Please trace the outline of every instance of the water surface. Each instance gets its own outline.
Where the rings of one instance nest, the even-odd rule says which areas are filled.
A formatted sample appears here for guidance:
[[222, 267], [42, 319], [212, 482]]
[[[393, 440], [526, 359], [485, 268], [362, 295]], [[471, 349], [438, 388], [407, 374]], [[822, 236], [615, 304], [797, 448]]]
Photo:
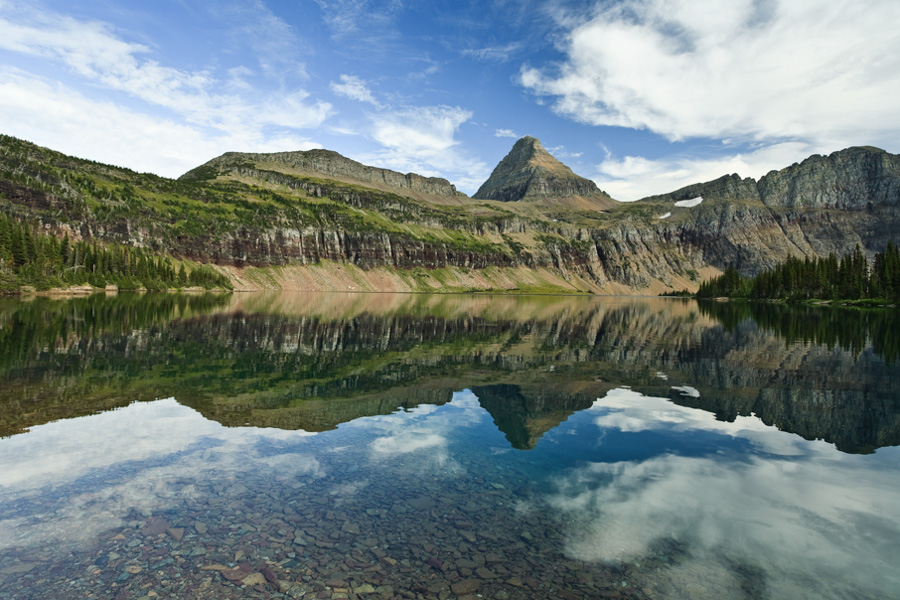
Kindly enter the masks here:
[[395, 598], [900, 598], [900, 399], [896, 317], [893, 312], [707, 304], [668, 299], [642, 299], [334, 294], [124, 295], [66, 300], [0, 300], [0, 516], [0, 598]]

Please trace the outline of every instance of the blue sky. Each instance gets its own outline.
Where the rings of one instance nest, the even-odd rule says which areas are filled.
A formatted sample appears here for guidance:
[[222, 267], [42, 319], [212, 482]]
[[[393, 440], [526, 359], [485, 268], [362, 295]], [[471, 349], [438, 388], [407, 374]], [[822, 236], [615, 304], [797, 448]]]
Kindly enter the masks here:
[[620, 200], [631, 200], [731, 173], [756, 177], [811, 155], [865, 144], [900, 153], [900, 3], [895, 0], [558, 0], [437, 1], [389, 0], [160, 0], [150, 3], [115, 0], [0, 0], [0, 132], [83, 157], [174, 177], [226, 151], [255, 152], [328, 148], [367, 164], [446, 178], [471, 195], [520, 135], [536, 135], [555, 156]]

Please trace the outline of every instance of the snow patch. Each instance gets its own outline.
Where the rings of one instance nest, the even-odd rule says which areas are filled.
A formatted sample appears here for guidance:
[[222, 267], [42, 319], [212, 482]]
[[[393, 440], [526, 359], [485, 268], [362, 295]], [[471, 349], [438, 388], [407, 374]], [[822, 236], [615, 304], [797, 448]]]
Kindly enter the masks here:
[[668, 212], [658, 218], [661, 220], [664, 219], [668, 218], [673, 214], [670, 212]]
[[683, 395], [695, 398], [699, 398], [700, 394], [699, 390], [690, 386], [684, 385], [686, 386], [671, 386], [671, 389], [679, 392]]
[[682, 207], [687, 208], [694, 207], [700, 204], [703, 200], [702, 195], [692, 199], [678, 201], [673, 204], [677, 207]]

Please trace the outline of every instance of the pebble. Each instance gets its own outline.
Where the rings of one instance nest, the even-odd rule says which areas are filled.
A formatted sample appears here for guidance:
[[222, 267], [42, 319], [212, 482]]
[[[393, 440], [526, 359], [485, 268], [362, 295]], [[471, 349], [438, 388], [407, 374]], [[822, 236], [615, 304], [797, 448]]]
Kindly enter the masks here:
[[457, 595], [462, 595], [475, 593], [480, 587], [482, 583], [480, 580], [474, 579], [468, 579], [452, 584], [451, 587], [452, 592]]
[[240, 580], [242, 584], [246, 586], [261, 585], [265, 584], [267, 580], [262, 573], [251, 573]]
[[[467, 476], [430, 479], [386, 476], [380, 480], [370, 475], [363, 493], [331, 493], [344, 482], [340, 474], [341, 456], [318, 455], [319, 467], [329, 477], [296, 480], [303, 484], [301, 495], [292, 485], [272, 485], [278, 476], [264, 469], [240, 473], [240, 482], [220, 478], [191, 481], [191, 494], [169, 497], [152, 515], [133, 510], [114, 515], [123, 526], [92, 538], [92, 548], [78, 548], [52, 543], [17, 550], [9, 546], [0, 550], [0, 600], [92, 598], [103, 600], [158, 597], [227, 600], [280, 597], [298, 600], [326, 599], [373, 600], [458, 600], [463, 598], [505, 600], [616, 598], [646, 600], [669, 588], [662, 573], [679, 566], [680, 556], [672, 551], [624, 569], [569, 559], [564, 555], [563, 524], [556, 521], [552, 510], [511, 511], [523, 482], [502, 480], [503, 489]], [[739, 594], [742, 589], [761, 591], [751, 575], [732, 574], [733, 588], [725, 589], [696, 580], [711, 593]]]
[[150, 520], [142, 530], [142, 533], [146, 536], [155, 536], [164, 533], [171, 527], [170, 523], [165, 518], [157, 517]]

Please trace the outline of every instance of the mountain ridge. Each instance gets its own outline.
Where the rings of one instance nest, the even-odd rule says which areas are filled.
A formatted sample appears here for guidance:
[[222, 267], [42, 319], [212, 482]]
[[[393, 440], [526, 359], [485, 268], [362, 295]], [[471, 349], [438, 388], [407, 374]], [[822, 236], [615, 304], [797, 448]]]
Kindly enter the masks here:
[[268, 153], [227, 152], [180, 176], [181, 180], [201, 180], [209, 179], [213, 171], [218, 175], [251, 163], [286, 168], [283, 172], [299, 175], [322, 176], [353, 184], [372, 185], [383, 191], [396, 191], [410, 195], [423, 194], [427, 196], [466, 197], [445, 178], [421, 176], [415, 173], [402, 173], [384, 168], [366, 165], [344, 156], [333, 150], [321, 149], [313, 149], [305, 151], [291, 151]]
[[[428, 291], [515, 290], [519, 291], [654, 294], [673, 289], [695, 289], [700, 280], [732, 266], [749, 276], [794, 256], [846, 255], [858, 245], [871, 255], [900, 238], [900, 156], [869, 147], [856, 147], [808, 159], [756, 180], [730, 175], [665, 194], [594, 211], [553, 197], [515, 203], [436, 194], [435, 190], [456, 193], [447, 180], [420, 178], [443, 187], [412, 189], [418, 176], [393, 181], [401, 188], [362, 183], [348, 176], [326, 174], [284, 165], [299, 158], [343, 164], [384, 181], [394, 176], [326, 150], [258, 155], [229, 152], [175, 181], [71, 157], [14, 138], [0, 135], [0, 210], [62, 237], [122, 243], [218, 266], [232, 277], [237, 287], [257, 288]], [[705, 200], [693, 209], [675, 205], [677, 201], [700, 196]], [[259, 274], [247, 268], [277, 269]]]

